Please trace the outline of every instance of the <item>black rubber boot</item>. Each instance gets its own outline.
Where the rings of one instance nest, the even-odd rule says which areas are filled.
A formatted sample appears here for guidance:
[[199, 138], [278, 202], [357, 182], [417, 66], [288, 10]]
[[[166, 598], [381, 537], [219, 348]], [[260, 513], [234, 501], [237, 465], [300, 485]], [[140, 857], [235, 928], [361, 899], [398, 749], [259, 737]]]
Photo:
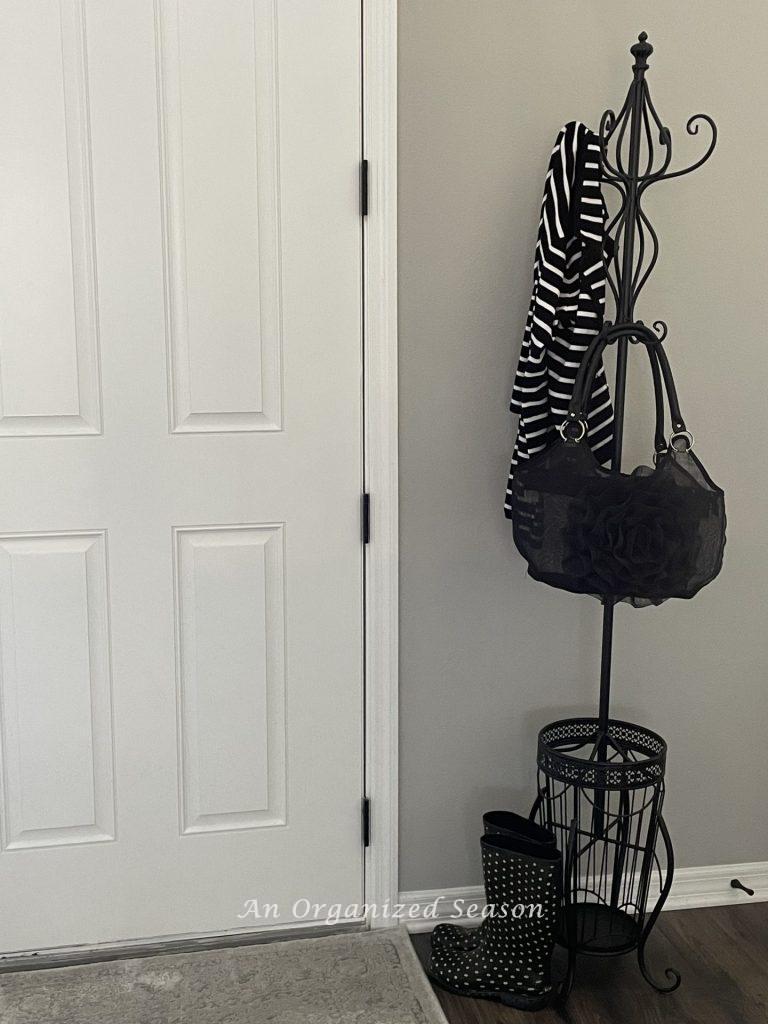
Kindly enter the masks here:
[[[554, 834], [544, 827], [513, 812], [505, 811], [490, 811], [483, 814], [484, 834], [497, 834], [515, 837], [548, 848], [556, 848], [556, 842]], [[432, 950], [450, 949], [467, 950], [474, 948], [480, 941], [483, 926], [469, 928], [447, 923], [437, 925], [431, 934]]]
[[550, 966], [560, 908], [562, 879], [561, 857], [554, 845], [544, 846], [507, 835], [484, 835], [481, 840], [486, 899], [490, 912], [484, 923], [478, 944], [473, 949], [433, 949], [427, 973], [440, 986], [457, 994], [498, 1001], [522, 1010], [536, 1010], [548, 1005], [552, 994]]

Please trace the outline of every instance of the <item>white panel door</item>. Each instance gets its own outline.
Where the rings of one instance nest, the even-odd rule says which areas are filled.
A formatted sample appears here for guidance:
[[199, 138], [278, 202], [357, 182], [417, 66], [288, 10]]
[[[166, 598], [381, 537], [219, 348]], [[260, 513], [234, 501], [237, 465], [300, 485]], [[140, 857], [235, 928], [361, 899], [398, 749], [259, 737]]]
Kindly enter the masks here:
[[362, 466], [361, 395], [361, 239], [357, 187], [361, 139], [360, 3], [347, 0], [0, 0], [0, 772], [0, 952], [232, 931], [256, 924], [240, 917], [247, 899], [277, 905], [288, 924], [296, 901], [362, 903], [362, 558], [359, 523]]

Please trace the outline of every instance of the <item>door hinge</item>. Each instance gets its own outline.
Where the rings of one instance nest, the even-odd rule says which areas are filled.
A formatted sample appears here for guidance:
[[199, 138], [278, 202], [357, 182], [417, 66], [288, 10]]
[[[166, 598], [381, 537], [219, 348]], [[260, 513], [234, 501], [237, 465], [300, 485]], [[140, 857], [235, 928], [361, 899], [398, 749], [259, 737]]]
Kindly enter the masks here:
[[370, 496], [367, 492], [362, 495], [361, 508], [361, 532], [363, 544], [368, 544], [370, 540]]
[[364, 797], [362, 801], [361, 821], [362, 831], [362, 843], [365, 848], [370, 847], [370, 798]]
[[360, 210], [361, 216], [367, 216], [368, 212], [368, 204], [369, 200], [368, 196], [369, 190], [368, 182], [369, 176], [369, 163], [367, 159], [362, 159], [360, 165]]

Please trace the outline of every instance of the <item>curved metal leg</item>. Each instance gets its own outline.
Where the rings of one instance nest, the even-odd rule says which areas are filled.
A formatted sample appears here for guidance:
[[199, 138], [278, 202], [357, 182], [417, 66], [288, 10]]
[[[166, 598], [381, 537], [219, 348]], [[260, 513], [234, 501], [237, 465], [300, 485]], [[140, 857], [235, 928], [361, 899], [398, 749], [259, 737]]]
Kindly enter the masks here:
[[536, 821], [539, 810], [543, 802], [543, 797], [541, 793], [538, 793], [535, 799], [531, 809], [529, 813], [529, 821]]
[[665, 976], [670, 980], [670, 984], [666, 985], [662, 985], [656, 982], [650, 974], [645, 962], [644, 949], [644, 940], [638, 949], [638, 961], [641, 973], [646, 981], [656, 991], [661, 994], [668, 994], [675, 991], [681, 985], [681, 973], [674, 968], [670, 967], [665, 969]]
[[640, 970], [645, 980], [658, 992], [664, 994], [675, 991], [681, 985], [681, 975], [676, 969], [669, 967], [665, 969], [665, 976], [671, 983], [667, 985], [659, 984], [652, 977], [645, 961], [645, 947], [649, 936], [668, 896], [671, 888], [674, 871], [674, 856], [671, 841], [667, 827], [662, 815], [658, 816], [658, 824], [665, 848], [667, 869], [664, 884], [657, 903], [649, 917], [642, 934], [638, 947], [638, 962]]
[[556, 1000], [558, 1005], [563, 1006], [566, 1002], [572, 990], [575, 978], [576, 960], [576, 954], [575, 945], [569, 941], [568, 948], [568, 957], [566, 973], [557, 991]]
[[567, 970], [557, 992], [557, 1001], [559, 1005], [564, 1005], [574, 985], [576, 962], [576, 950], [575, 919], [571, 897], [577, 840], [577, 822], [574, 817], [571, 822], [565, 859], [563, 880], [564, 884], [563, 902], [564, 922], [568, 951]]

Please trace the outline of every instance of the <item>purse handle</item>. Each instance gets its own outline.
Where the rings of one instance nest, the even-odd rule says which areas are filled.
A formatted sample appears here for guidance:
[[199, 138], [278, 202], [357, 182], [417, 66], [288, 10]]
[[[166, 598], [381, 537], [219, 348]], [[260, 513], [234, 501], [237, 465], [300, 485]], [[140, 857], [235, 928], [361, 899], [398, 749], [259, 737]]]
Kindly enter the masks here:
[[[668, 447], [664, 429], [664, 393], [662, 383], [662, 378], [656, 350], [653, 345], [645, 345], [649, 357], [654, 389], [655, 413], [654, 449], [657, 456], [666, 451]], [[586, 372], [590, 374], [590, 381], [593, 382], [598, 371], [601, 357], [604, 348], [596, 352], [596, 347], [588, 346], [584, 356], [584, 361], [590, 363], [594, 360], [594, 372], [590, 364]], [[589, 389], [586, 393], [590, 396], [592, 388], [591, 382]]]
[[[587, 408], [595, 377], [605, 348], [621, 337], [628, 337], [645, 345], [649, 356], [654, 385], [656, 416], [654, 446], [657, 454], [664, 453], [679, 438], [685, 439], [688, 451], [693, 447], [693, 437], [687, 429], [680, 410], [677, 393], [668, 359], [661, 345], [661, 339], [641, 322], [616, 326], [609, 322], [590, 344], [579, 366], [566, 419], [558, 428], [564, 440], [580, 442], [587, 434]], [[664, 436], [664, 389], [669, 404], [672, 427], [672, 432], [668, 443]]]

